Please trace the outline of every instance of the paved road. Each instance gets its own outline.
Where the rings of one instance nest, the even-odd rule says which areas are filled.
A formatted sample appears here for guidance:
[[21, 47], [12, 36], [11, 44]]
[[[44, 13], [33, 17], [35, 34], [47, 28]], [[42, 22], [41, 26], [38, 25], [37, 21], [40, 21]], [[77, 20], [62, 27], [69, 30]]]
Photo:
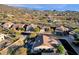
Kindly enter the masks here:
[[72, 42], [74, 41], [74, 37], [70, 35], [68, 36], [59, 37], [57, 38], [64, 39], [71, 45], [71, 47], [77, 52], [75, 53], [79, 54], [79, 47], [74, 45]]

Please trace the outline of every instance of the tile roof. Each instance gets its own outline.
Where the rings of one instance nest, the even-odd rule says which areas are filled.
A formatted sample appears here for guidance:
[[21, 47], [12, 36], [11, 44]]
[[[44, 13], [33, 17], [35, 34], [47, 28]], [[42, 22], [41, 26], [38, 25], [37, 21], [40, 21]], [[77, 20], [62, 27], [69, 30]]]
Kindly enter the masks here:
[[37, 37], [35, 42], [33, 46], [33, 48], [42, 48], [40, 49], [45, 48], [45, 49], [48, 48], [52, 48], [54, 47], [50, 44], [58, 44], [58, 41], [53, 38], [54, 37], [50, 38], [49, 36], [45, 35], [41, 35]]

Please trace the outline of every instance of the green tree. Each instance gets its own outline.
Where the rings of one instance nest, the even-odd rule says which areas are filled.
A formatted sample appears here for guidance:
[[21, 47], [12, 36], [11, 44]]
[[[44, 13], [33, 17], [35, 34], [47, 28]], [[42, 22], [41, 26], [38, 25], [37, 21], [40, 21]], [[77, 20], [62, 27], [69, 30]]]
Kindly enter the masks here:
[[79, 33], [79, 29], [78, 28], [74, 30], [75, 33]]
[[76, 41], [79, 41], [79, 34], [74, 34], [74, 37]]
[[19, 28], [19, 30], [24, 31], [26, 29], [22, 28]]
[[14, 50], [12, 48], [8, 48], [8, 54], [12, 55]]
[[29, 37], [30, 38], [34, 38], [38, 35], [35, 33], [31, 33]]
[[37, 26], [34, 30], [35, 32], [39, 32], [40, 30], [39, 26], [38, 28]]
[[58, 45], [58, 47], [57, 47], [60, 53], [60, 54], [64, 54], [65, 50], [63, 46], [64, 45]]

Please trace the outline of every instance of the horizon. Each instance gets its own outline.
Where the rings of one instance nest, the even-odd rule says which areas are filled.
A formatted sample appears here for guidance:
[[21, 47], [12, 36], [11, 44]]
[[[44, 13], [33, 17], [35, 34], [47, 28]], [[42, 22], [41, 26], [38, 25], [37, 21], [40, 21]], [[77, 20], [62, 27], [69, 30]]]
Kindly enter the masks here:
[[79, 4], [8, 4], [8, 6], [10, 6], [22, 8], [27, 8], [35, 10], [51, 10], [52, 11], [53, 10], [64, 11], [68, 10], [73, 11], [79, 11]]

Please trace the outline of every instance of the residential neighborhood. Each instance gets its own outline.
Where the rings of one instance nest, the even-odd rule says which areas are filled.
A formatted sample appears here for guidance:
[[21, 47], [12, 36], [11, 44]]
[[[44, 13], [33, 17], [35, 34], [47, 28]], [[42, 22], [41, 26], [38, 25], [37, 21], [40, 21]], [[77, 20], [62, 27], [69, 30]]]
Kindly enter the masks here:
[[75, 11], [74, 12], [72, 11], [62, 11], [52, 10], [54, 11], [46, 10], [36, 10], [21, 8], [18, 7], [18, 8], [11, 6], [1, 4], [0, 7], [0, 55], [79, 55], [79, 12]]

